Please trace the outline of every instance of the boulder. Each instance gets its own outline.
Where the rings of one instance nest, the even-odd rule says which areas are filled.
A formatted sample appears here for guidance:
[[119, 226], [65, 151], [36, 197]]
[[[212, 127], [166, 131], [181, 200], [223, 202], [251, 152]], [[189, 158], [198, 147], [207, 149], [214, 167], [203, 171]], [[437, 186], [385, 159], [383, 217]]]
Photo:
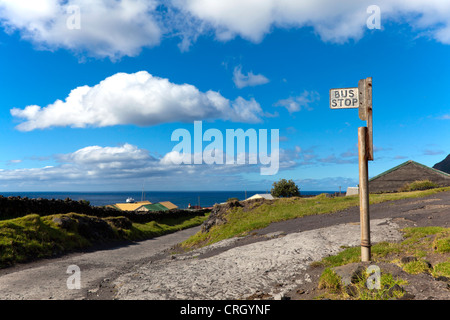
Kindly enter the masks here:
[[340, 277], [343, 284], [343, 285], [347, 286], [357, 282], [362, 277], [370, 263], [371, 262], [362, 262], [358, 263], [352, 263], [345, 265], [337, 267], [332, 268], [333, 271]]
[[236, 207], [240, 207], [242, 206], [239, 201], [229, 201], [229, 202], [222, 204], [218, 204], [214, 205], [210, 215], [206, 221], [202, 224], [201, 228], [201, 232], [205, 233], [209, 231], [213, 226], [225, 224], [227, 222], [226, 215], [228, 214], [229, 210]]

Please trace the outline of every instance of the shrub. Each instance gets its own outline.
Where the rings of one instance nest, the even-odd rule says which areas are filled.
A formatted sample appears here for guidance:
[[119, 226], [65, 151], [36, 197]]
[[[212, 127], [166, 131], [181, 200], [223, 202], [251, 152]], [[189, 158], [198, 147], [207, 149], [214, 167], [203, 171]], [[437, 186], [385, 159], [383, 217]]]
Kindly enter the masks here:
[[287, 197], [300, 196], [300, 192], [298, 187], [294, 182], [291, 178], [291, 180], [282, 179], [277, 182], [274, 182], [271, 191], [272, 196], [277, 197]]
[[423, 180], [419, 181], [415, 181], [411, 183], [406, 184], [398, 191], [405, 192], [421, 190], [425, 190], [439, 187], [437, 184], [429, 180]]

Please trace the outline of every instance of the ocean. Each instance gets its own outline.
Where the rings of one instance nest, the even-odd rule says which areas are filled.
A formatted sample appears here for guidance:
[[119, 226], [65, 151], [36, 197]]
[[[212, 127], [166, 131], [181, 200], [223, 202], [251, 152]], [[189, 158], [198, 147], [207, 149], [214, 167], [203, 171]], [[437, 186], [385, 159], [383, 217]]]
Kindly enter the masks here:
[[[245, 196], [250, 197], [256, 194], [263, 194], [268, 192], [266, 191], [182, 191], [177, 192], [173, 191], [169, 192], [161, 191], [147, 191], [142, 194], [142, 191], [132, 191], [128, 192], [0, 192], [3, 197], [16, 196], [31, 198], [58, 199], [64, 199], [69, 198], [73, 200], [88, 200], [92, 206], [101, 206], [126, 202], [126, 199], [130, 197], [136, 201], [147, 200], [153, 203], [165, 201], [169, 201], [181, 208], [187, 208], [189, 204], [194, 205], [199, 205], [202, 207], [210, 207], [217, 203], [225, 202], [230, 198], [237, 198], [244, 201]], [[301, 191], [301, 195], [317, 195], [323, 193], [334, 193], [334, 191]]]

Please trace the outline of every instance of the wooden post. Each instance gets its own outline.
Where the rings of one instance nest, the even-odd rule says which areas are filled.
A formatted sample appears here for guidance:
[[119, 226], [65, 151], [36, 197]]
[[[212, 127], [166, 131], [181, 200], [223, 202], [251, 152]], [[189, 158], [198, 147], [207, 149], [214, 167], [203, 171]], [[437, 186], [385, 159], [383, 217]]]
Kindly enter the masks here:
[[358, 84], [359, 96], [359, 118], [362, 120], [367, 122], [368, 132], [368, 141], [366, 147], [368, 152], [367, 155], [367, 159], [371, 161], [375, 160], [374, 159], [373, 144], [373, 136], [372, 113], [372, 77], [367, 77], [369, 78], [359, 80]]
[[367, 127], [358, 127], [358, 140], [359, 162], [359, 188], [360, 210], [361, 245], [361, 261], [370, 261], [371, 259], [370, 225], [369, 208], [368, 172], [368, 156], [369, 152], [368, 147], [369, 133]]
[[[359, 170], [359, 187], [360, 209], [361, 241], [361, 261], [371, 261], [371, 255], [370, 229], [369, 206], [369, 196], [368, 173], [368, 161], [374, 161], [373, 138], [372, 111], [372, 77], [358, 80], [358, 88], [350, 88], [330, 89], [330, 109], [354, 108], [358, 108], [359, 116], [360, 120], [367, 121], [367, 127], [362, 127], [358, 128]], [[348, 97], [352, 97], [356, 91], [359, 99], [342, 99]], [[356, 102], [360, 105], [356, 107]]]
[[367, 79], [366, 77], [366, 84], [365, 88], [366, 92], [367, 123], [368, 131], [367, 143], [366, 147], [367, 151], [367, 160], [372, 161], [374, 160], [373, 142], [373, 138], [372, 109], [372, 77], [368, 77]]

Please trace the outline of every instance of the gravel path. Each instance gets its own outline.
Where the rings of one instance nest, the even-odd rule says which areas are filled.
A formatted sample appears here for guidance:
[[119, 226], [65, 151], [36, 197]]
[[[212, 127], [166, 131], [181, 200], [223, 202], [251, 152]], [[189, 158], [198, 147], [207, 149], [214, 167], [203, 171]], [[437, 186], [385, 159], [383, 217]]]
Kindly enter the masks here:
[[[308, 274], [301, 274], [312, 261], [316, 261], [326, 256], [338, 253], [342, 246], [354, 246], [359, 244], [360, 238], [360, 229], [358, 224], [343, 224], [309, 231], [276, 236], [272, 239], [232, 248], [217, 255], [201, 259], [200, 255], [206, 253], [202, 250], [186, 254], [176, 255], [174, 259], [164, 259], [138, 267], [130, 272], [122, 275], [113, 282], [117, 289], [116, 299], [188, 299], [192, 300], [201, 299], [242, 299], [260, 292], [265, 292], [275, 298], [279, 298], [286, 292], [303, 281], [308, 281]], [[374, 242], [400, 240], [402, 236], [398, 230], [399, 226], [390, 219], [371, 220]], [[230, 246], [229, 239], [224, 243], [219, 243], [215, 246]], [[297, 276], [302, 275], [303, 279]]]

